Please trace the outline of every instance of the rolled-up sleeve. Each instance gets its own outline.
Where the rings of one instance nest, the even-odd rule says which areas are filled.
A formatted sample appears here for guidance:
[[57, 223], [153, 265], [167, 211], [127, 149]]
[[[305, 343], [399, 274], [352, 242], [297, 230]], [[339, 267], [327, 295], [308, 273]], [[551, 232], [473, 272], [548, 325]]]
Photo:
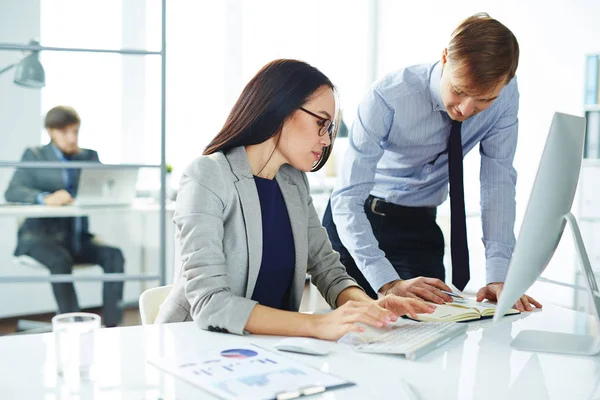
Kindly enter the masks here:
[[384, 152], [381, 143], [388, 137], [394, 114], [392, 109], [375, 89], [372, 89], [359, 106], [357, 119], [353, 124], [349, 137], [349, 146], [343, 162], [341, 173], [331, 198], [332, 211], [333, 217], [340, 239], [373, 289], [377, 291], [385, 284], [400, 277], [385, 256], [384, 252], [380, 249], [364, 210], [364, 204], [374, 185], [376, 167]]
[[482, 240], [485, 246], [486, 260], [486, 282], [504, 282], [515, 245], [514, 225], [516, 210], [515, 198], [517, 173], [513, 166], [513, 162], [517, 146], [518, 126], [519, 93], [517, 87], [516, 78], [506, 87], [510, 92], [505, 106], [506, 110], [480, 144], [481, 164], [481, 209], [483, 236]]
[[308, 195], [309, 191], [308, 181], [305, 174], [303, 174], [308, 200], [308, 211], [309, 215], [308, 226], [308, 271], [311, 276], [311, 280], [328, 303], [333, 308], [337, 308], [337, 298], [342, 291], [350, 287], [360, 287], [353, 278], [348, 275], [344, 266], [339, 260], [339, 253], [333, 250], [326, 231], [323, 227], [313, 204], [312, 197]]

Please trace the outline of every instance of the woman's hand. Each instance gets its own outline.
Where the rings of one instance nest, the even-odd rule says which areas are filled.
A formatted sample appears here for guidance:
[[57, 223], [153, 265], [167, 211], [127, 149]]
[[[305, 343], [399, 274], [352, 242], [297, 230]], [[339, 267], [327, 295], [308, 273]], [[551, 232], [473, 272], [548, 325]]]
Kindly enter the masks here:
[[398, 316], [401, 316], [407, 314], [416, 319], [418, 313], [431, 313], [435, 310], [436, 306], [425, 302], [420, 299], [410, 298], [406, 298], [390, 294], [375, 301], [379, 306], [393, 313]]
[[397, 320], [400, 315], [408, 314], [416, 318], [416, 313], [431, 313], [436, 307], [416, 299], [402, 298], [394, 295], [390, 295], [378, 300], [362, 301], [348, 301], [341, 306], [331, 312], [324, 314], [313, 315], [313, 336], [326, 340], [337, 340], [349, 332], [363, 332], [365, 328], [355, 323], [360, 323], [378, 328], [384, 327]]

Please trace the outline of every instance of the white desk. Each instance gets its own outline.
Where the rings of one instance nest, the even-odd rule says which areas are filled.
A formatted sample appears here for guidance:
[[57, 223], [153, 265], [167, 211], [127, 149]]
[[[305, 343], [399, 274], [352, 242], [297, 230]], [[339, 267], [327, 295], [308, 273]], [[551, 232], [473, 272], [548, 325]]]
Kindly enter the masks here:
[[[43, 218], [66, 217], [85, 216], [96, 213], [100, 215], [103, 213], [139, 213], [144, 214], [157, 213], [161, 210], [159, 204], [142, 200], [136, 200], [130, 205], [117, 206], [113, 205], [85, 206], [70, 205], [53, 207], [44, 205], [11, 204], [7, 203], [0, 205], [0, 217], [9, 217], [28, 218], [32, 217]], [[26, 275], [8, 276], [0, 276], [0, 283], [5, 282], [73, 282], [77, 280], [97, 281], [98, 280], [110, 281], [131, 280], [155, 280], [159, 275], [146, 276], [137, 274], [132, 275], [128, 277], [126, 274], [110, 274], [110, 276], [84, 276], [76, 277], [71, 274], [63, 275], [50, 275], [47, 271], [44, 275], [35, 277]], [[171, 214], [174, 210], [175, 204], [170, 201], [165, 208], [167, 213]], [[145, 257], [145, 249], [143, 244], [140, 249], [140, 258], [143, 264]], [[145, 221], [141, 219], [140, 230], [143, 235], [146, 231]]]
[[[399, 398], [395, 389], [399, 378], [408, 382], [419, 399], [465, 400], [476, 399], [554, 399], [558, 400], [595, 399], [600, 397], [600, 389], [596, 388], [600, 375], [600, 357], [589, 358], [525, 352], [511, 349], [508, 342], [522, 329], [544, 329], [567, 332], [580, 332], [586, 329], [588, 318], [582, 314], [554, 306], [548, 306], [544, 311], [510, 318], [496, 326], [491, 326], [491, 321], [474, 324], [467, 334], [413, 362], [394, 356], [356, 353], [346, 345], [337, 344], [333, 353], [326, 357], [287, 354], [292, 357], [355, 382], [358, 386], [334, 391], [319, 398], [326, 399], [368, 399]], [[196, 351], [221, 345], [236, 346], [253, 343], [268, 347], [279, 338], [253, 335], [245, 337], [202, 331], [191, 322], [174, 324], [101, 329], [96, 337], [97, 354], [95, 380], [82, 386], [80, 397], [65, 395], [66, 386], [58, 382], [55, 372], [53, 334], [0, 337], [0, 396], [3, 400], [14, 399], [42, 399], [47, 400], [72, 398], [93, 399], [195, 399], [212, 397], [202, 390], [175, 378], [146, 363], [147, 359], [163, 356], [191, 354]]]
[[[53, 207], [44, 205], [37, 205], [15, 204], [6, 203], [0, 204], [0, 217], [62, 217], [85, 216], [91, 213], [104, 211], [117, 212], [158, 212], [160, 209], [159, 204], [150, 202], [140, 201], [135, 201], [131, 206], [87, 206], [83, 207], [74, 205], [70, 205]], [[166, 211], [174, 211], [174, 203], [170, 202], [166, 205]]]

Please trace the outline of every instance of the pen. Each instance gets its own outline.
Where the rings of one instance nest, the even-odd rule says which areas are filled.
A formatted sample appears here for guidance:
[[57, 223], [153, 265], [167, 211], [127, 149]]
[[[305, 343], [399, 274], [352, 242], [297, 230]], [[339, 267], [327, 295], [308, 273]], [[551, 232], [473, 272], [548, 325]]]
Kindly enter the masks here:
[[326, 388], [323, 386], [308, 386], [310, 387], [299, 388], [301, 389], [285, 392], [281, 392], [276, 395], [276, 400], [286, 400], [295, 399], [301, 396], [308, 396], [319, 393], [325, 392]]
[[441, 292], [449, 295], [456, 298], [460, 299], [464, 299], [463, 297], [459, 295], [452, 292], [444, 291], [446, 290], [441, 290]]
[[295, 399], [301, 396], [301, 393], [298, 391], [291, 391], [287, 392], [281, 392], [277, 394], [275, 399], [278, 400], [286, 400]]

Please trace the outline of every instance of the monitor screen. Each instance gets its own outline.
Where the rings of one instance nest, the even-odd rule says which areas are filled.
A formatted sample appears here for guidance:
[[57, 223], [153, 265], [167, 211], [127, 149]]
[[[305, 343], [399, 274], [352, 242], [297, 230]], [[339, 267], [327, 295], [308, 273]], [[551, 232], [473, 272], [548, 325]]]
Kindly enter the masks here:
[[503, 289], [500, 295], [495, 319], [499, 319], [525, 292], [540, 276], [551, 259], [560, 240], [566, 223], [565, 217], [571, 210], [579, 177], [583, 154], [585, 131], [585, 118], [561, 113], [555, 113], [550, 129], [518, 237]]

